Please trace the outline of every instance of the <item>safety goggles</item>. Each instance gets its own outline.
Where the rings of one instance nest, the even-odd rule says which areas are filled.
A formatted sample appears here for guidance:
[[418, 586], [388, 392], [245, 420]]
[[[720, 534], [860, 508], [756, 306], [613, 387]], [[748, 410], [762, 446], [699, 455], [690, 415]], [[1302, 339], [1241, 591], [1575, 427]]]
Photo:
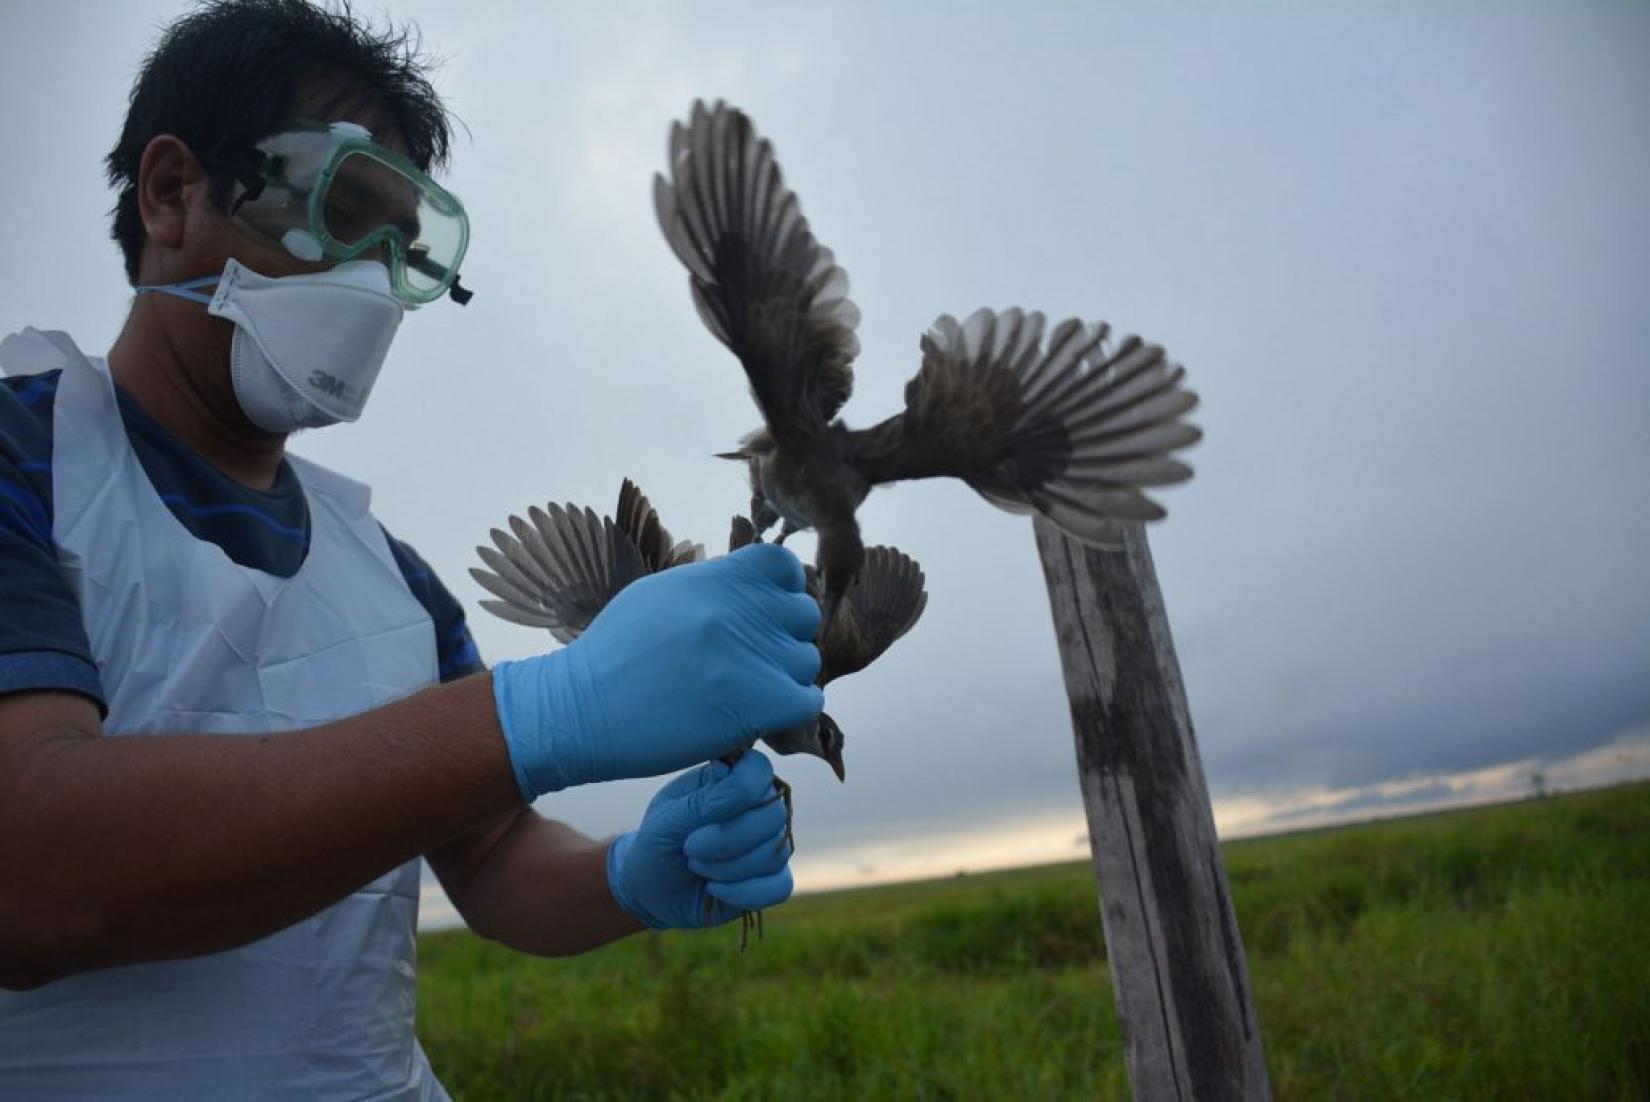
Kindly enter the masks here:
[[304, 261], [381, 259], [389, 269], [394, 296], [410, 309], [448, 295], [462, 305], [472, 294], [458, 283], [458, 269], [468, 244], [469, 222], [461, 202], [404, 157], [372, 141], [366, 128], [347, 122], [320, 123], [300, 122], [247, 148], [221, 145], [207, 158], [230, 168], [237, 182], [228, 207], [232, 221], [256, 239]]

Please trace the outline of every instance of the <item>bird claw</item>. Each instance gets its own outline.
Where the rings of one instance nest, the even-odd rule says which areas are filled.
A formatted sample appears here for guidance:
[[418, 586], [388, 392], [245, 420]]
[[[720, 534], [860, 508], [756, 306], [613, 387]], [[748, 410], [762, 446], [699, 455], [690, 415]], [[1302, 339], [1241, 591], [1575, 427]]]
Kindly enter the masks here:
[[[749, 944], [751, 931], [755, 929], [758, 942], [764, 939], [763, 914], [762, 910], [752, 911], [740, 911], [741, 933], [741, 953], [747, 950]], [[713, 925], [713, 920], [719, 908], [719, 901], [707, 894], [704, 907], [705, 925]]]
[[[777, 801], [783, 801], [786, 811], [786, 824], [784, 833], [774, 852], [783, 852], [788, 845], [794, 853], [794, 837], [792, 831], [792, 824], [794, 816], [793, 789], [788, 783], [776, 776], [773, 781], [775, 795], [761, 805], [765, 806]], [[749, 946], [751, 931], [755, 931], [757, 941], [763, 941], [765, 936], [763, 910], [747, 911], [740, 912], [741, 928], [741, 952], [745, 951]], [[714, 897], [706, 896], [706, 918], [708, 924], [716, 903]]]
[[774, 796], [761, 806], [766, 806], [776, 801], [783, 801], [785, 808], [785, 831], [774, 852], [783, 852], [786, 846], [790, 846], [794, 854], [794, 837], [793, 833], [794, 811], [793, 789], [789, 784], [776, 775], [773, 780]]
[[757, 534], [757, 540], [781, 519], [780, 514], [769, 504], [759, 488], [760, 477], [753, 460], [751, 471], [753, 488], [751, 500], [750, 519]]
[[758, 942], [764, 940], [763, 917], [763, 910], [745, 911], [741, 913], [741, 952], [745, 951], [748, 947], [751, 932], [754, 928]]

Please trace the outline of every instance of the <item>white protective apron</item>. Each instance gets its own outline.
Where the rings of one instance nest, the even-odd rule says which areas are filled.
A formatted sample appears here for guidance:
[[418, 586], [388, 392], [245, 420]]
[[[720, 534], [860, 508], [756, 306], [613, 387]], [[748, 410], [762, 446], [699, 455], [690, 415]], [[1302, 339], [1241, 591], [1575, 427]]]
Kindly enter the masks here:
[[[310, 550], [296, 575], [284, 579], [235, 563], [217, 545], [194, 537], [162, 502], [129, 444], [105, 365], [84, 358], [65, 335], [25, 330], [0, 349], [12, 370], [63, 367], [55, 404], [53, 453], [54, 537], [62, 570], [76, 593], [109, 708], [103, 731], [112, 738], [173, 731], [243, 736], [313, 726], [378, 707], [438, 681], [434, 626], [401, 577], [382, 531], [368, 512], [368, 488], [296, 457], [289, 459], [305, 491], [311, 522]], [[27, 992], [0, 991], [0, 1099], [447, 1099], [415, 1038], [415, 936], [420, 874], [414, 859], [310, 918], [242, 948], [181, 961], [118, 967], [75, 975]]]

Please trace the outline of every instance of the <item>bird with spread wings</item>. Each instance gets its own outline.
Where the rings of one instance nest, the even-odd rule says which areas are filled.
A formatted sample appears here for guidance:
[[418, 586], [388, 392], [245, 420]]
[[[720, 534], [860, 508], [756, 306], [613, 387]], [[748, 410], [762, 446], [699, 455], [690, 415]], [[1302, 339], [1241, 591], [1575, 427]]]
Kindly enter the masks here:
[[[552, 504], [509, 519], [510, 532], [492, 529], [493, 546], [476, 548], [487, 569], [471, 568], [471, 574], [495, 599], [481, 601], [482, 607], [511, 622], [546, 629], [564, 645], [577, 638], [619, 591], [645, 575], [704, 559], [704, 545], [688, 541], [674, 542], [649, 500], [631, 480], [622, 481], [615, 517], [598, 516], [591, 508]], [[925, 578], [917, 563], [892, 547], [868, 548], [863, 565], [837, 617], [823, 627], [817, 641], [822, 661], [816, 684], [822, 685], [865, 668], [914, 626], [926, 606]], [[845, 779], [844, 734], [828, 713], [805, 727], [769, 734], [762, 740], [779, 755], [806, 753], [826, 761], [840, 780]], [[760, 540], [756, 527], [745, 517], [733, 518], [729, 551]], [[806, 566], [808, 592], [819, 598], [817, 572]], [[781, 795], [789, 804], [789, 787], [776, 779]]]
[[1092, 545], [1115, 544], [1116, 522], [1159, 519], [1165, 512], [1142, 491], [1186, 480], [1191, 469], [1170, 454], [1200, 439], [1200, 431], [1180, 418], [1198, 402], [1162, 349], [1132, 336], [1113, 342], [1109, 325], [1071, 319], [1049, 327], [1041, 312], [979, 310], [962, 322], [942, 315], [921, 339], [921, 367], [905, 388], [905, 410], [866, 429], [849, 429], [838, 416], [852, 391], [860, 315], [833, 252], [815, 239], [794, 192], [786, 186], [771, 146], [736, 107], [696, 102], [686, 125], [675, 123], [669, 137], [669, 174], [654, 177], [655, 212], [667, 242], [688, 272], [692, 299], [704, 324], [741, 362], [764, 423], [725, 456], [749, 463], [756, 528], [782, 522], [779, 540], [800, 529], [816, 530], [827, 627], [866, 559], [855, 511], [874, 485], [943, 475], [962, 479], [989, 501], [1012, 512], [1039, 512], [1064, 531]]

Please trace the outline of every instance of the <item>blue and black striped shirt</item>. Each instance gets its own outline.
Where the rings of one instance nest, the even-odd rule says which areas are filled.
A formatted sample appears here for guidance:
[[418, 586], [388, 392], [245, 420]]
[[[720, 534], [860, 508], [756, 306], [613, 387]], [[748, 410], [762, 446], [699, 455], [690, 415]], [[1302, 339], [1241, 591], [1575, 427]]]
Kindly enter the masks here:
[[[33, 690], [67, 690], [82, 693], [104, 707], [104, 696], [75, 597], [59, 572], [52, 532], [52, 446], [53, 408], [60, 371], [0, 379], [0, 693]], [[307, 503], [294, 470], [284, 462], [268, 492], [245, 487], [206, 462], [117, 388], [120, 412], [134, 450], [162, 500], [195, 537], [218, 544], [234, 562], [285, 578], [296, 573], [308, 550], [310, 527]], [[441, 680], [448, 681], [483, 669], [461, 607], [415, 550], [385, 533], [392, 553], [412, 594], [425, 606], [435, 624]]]

